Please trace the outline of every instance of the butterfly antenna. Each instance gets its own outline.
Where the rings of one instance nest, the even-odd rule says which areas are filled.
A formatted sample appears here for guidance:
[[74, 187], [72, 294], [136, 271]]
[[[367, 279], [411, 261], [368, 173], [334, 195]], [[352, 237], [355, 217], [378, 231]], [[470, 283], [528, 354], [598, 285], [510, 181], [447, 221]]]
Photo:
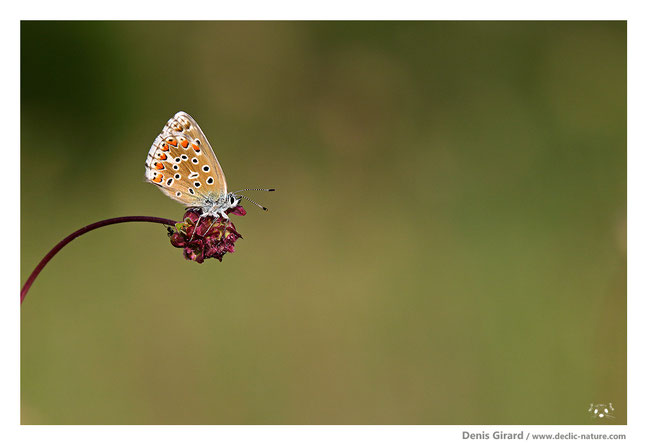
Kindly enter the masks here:
[[244, 191], [274, 191], [277, 189], [271, 188], [248, 188], [244, 189], [231, 192], [233, 193], [236, 193]]
[[239, 195], [239, 197], [244, 198], [257, 206], [265, 211], [268, 211], [268, 208], [265, 207], [245, 196], [241, 195]]

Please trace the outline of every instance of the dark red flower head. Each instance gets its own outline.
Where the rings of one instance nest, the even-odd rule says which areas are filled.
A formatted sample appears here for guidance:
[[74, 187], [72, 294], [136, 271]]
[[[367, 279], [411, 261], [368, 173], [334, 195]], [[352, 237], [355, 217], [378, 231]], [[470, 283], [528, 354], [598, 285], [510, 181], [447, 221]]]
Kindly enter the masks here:
[[[232, 222], [221, 217], [201, 217], [201, 210], [191, 208], [185, 213], [183, 221], [176, 224], [175, 229], [170, 235], [171, 244], [176, 247], [181, 248], [186, 259], [201, 263], [208, 258], [216, 258], [220, 261], [227, 252], [234, 252], [234, 245], [237, 239], [242, 238]], [[227, 214], [243, 216], [247, 213], [241, 205], [226, 211]]]

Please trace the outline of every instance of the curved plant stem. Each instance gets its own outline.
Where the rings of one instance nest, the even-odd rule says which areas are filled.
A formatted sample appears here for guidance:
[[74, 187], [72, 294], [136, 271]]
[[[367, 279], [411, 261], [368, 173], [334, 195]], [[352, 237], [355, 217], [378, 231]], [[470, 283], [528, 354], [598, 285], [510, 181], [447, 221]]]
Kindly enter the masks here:
[[108, 219], [93, 223], [82, 228], [76, 231], [65, 238], [49, 251], [45, 257], [39, 263], [31, 274], [22, 288], [21, 293], [21, 304], [34, 281], [45, 266], [62, 248], [76, 238], [88, 232], [98, 228], [118, 223], [135, 222], [147, 222], [158, 223], [171, 226], [175, 225], [176, 221], [164, 218], [144, 216], [127, 216]]

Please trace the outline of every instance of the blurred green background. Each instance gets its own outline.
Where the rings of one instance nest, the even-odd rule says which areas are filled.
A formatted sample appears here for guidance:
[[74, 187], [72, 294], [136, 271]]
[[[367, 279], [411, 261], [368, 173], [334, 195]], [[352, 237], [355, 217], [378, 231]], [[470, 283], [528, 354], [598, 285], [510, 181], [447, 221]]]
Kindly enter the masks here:
[[184, 208], [143, 181], [145, 157], [154, 138], [173, 114], [182, 109], [196, 117], [219, 157], [231, 188], [275, 186], [279, 192], [252, 195], [271, 209], [267, 214], [247, 205], [248, 216], [233, 218], [243, 237], [235, 253], [200, 265], [184, 260], [160, 224], [136, 223], [112, 226], [89, 233], [65, 248], [41, 273], [22, 306], [21, 345], [22, 423], [30, 424], [589, 424], [589, 403], [614, 403], [617, 423], [626, 423], [626, 23], [616, 22], [23, 22], [21, 28], [21, 283], [53, 244], [85, 224], [120, 215], [149, 215], [180, 219]]

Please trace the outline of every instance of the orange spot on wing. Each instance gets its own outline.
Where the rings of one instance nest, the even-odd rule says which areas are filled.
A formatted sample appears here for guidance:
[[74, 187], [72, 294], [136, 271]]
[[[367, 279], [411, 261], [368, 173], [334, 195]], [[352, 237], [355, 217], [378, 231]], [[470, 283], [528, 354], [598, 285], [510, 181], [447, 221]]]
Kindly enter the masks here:
[[168, 138], [167, 141], [169, 144], [175, 147], [177, 147], [177, 140], [174, 138]]
[[189, 144], [190, 143], [186, 140], [183, 140], [181, 143], [181, 144], [183, 148], [187, 148]]
[[200, 149], [196, 144], [192, 144], [192, 147], [194, 151], [198, 153], [199, 151], [200, 153]]
[[164, 160], [168, 159], [167, 158], [167, 155], [164, 153], [160, 153], [159, 155], [159, 159]]
[[169, 151], [169, 147], [164, 143], [162, 143], [161, 146], [160, 145], [162, 151]]
[[155, 174], [152, 180], [153, 182], [157, 183], [161, 183], [163, 179], [163, 175]]
[[156, 168], [155, 169], [159, 170], [163, 170], [164, 169], [164, 165], [160, 162], [157, 162], [152, 165]]

